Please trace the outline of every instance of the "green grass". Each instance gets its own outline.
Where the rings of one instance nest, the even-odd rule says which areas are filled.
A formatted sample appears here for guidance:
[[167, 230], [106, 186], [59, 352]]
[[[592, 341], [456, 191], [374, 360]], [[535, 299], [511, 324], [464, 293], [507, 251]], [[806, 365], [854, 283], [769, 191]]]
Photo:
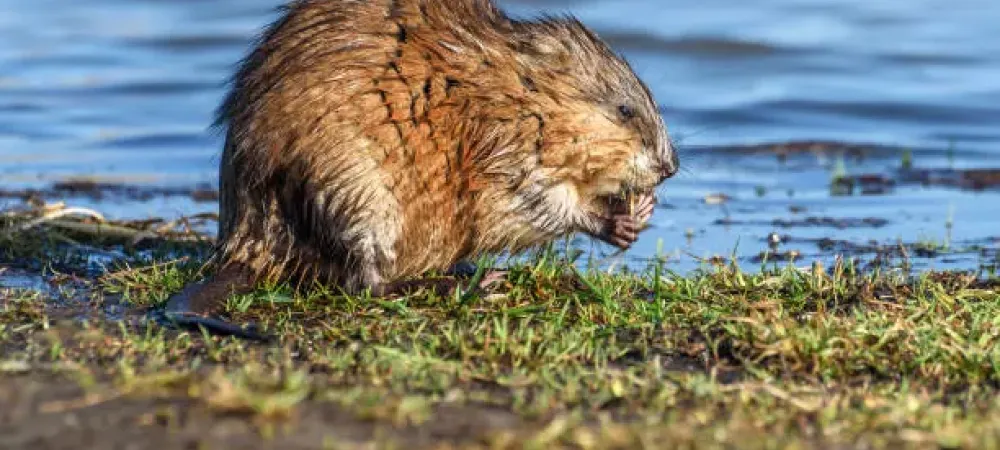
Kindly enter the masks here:
[[[263, 347], [232, 340], [153, 328], [93, 325], [56, 333], [45, 330], [43, 300], [35, 296], [4, 299], [2, 345], [10, 350], [12, 341], [30, 343], [6, 352], [5, 359], [45, 365], [67, 364], [124, 392], [149, 391], [149, 384], [163, 387], [165, 395], [189, 395], [220, 411], [240, 411], [278, 421], [304, 401], [333, 402], [365, 418], [393, 426], [433, 420], [435, 406], [445, 402], [467, 402], [501, 408], [540, 428], [518, 438], [583, 445], [589, 442], [758, 443], [764, 447], [798, 444], [889, 445], [903, 442], [971, 446], [993, 442], [1000, 411], [995, 401], [1000, 373], [1000, 353], [994, 345], [1000, 334], [1000, 296], [995, 286], [958, 274], [936, 274], [905, 282], [889, 276], [783, 270], [757, 275], [726, 267], [690, 278], [633, 274], [578, 273], [562, 262], [515, 266], [505, 291], [484, 298], [416, 296], [393, 299], [348, 298], [319, 289], [297, 297], [279, 288], [230, 303], [236, 320], [253, 320], [282, 337], [279, 346]], [[194, 276], [194, 271], [166, 263], [108, 274], [95, 286], [95, 301], [116, 294], [137, 305], [153, 305]]]
[[[582, 271], [549, 252], [513, 267], [507, 284], [488, 295], [416, 296], [382, 299], [342, 296], [332, 289], [318, 288], [298, 295], [281, 285], [229, 301], [229, 314], [237, 321], [253, 321], [280, 337], [278, 344], [266, 345], [124, 322], [54, 319], [59, 310], [41, 294], [9, 291], [0, 295], [0, 373], [56, 372], [85, 387], [92, 401], [123, 397], [182, 399], [219, 417], [234, 415], [252, 421], [265, 440], [295, 432], [296, 418], [316, 408], [333, 408], [382, 430], [416, 430], [435, 423], [446, 410], [490, 412], [510, 418], [506, 426], [467, 433], [458, 443], [476, 447], [673, 448], [677, 447], [762, 448], [861, 447], [994, 448], [1000, 445], [1000, 349], [1000, 282], [960, 273], [928, 273], [913, 278], [891, 271], [864, 274], [839, 265], [828, 270], [784, 268], [749, 274], [725, 263], [688, 276], [678, 276], [658, 264], [638, 273]], [[198, 259], [175, 258], [118, 269], [88, 282], [84, 300], [93, 306], [121, 301], [135, 308], [155, 305], [198, 275]], [[375, 432], [370, 438], [381, 446], [408, 445]]]

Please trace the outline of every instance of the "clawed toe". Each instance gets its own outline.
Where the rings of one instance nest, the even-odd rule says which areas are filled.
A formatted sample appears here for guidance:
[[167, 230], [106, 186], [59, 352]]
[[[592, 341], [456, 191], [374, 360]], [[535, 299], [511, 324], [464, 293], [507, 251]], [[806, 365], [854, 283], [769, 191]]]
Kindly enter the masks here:
[[601, 238], [603, 240], [622, 249], [627, 249], [638, 239], [638, 235], [642, 228], [642, 224], [633, 217], [629, 215], [616, 215], [610, 219], [605, 232]]
[[504, 281], [508, 277], [509, 272], [505, 270], [492, 270], [485, 274], [477, 286], [481, 289], [486, 289], [496, 283]]

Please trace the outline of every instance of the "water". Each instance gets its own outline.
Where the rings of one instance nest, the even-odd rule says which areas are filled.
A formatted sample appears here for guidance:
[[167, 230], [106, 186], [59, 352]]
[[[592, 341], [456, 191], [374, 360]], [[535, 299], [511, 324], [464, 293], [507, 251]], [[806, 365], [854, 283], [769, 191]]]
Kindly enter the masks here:
[[[811, 139], [874, 143], [911, 149], [917, 168], [990, 168], [1000, 166], [1000, 40], [996, 39], [1000, 2], [991, 0], [765, 0], [750, 2], [735, 0], [665, 1], [660, 0], [510, 1], [500, 3], [516, 16], [544, 12], [573, 12], [631, 60], [637, 71], [651, 86], [672, 132], [682, 143], [685, 172], [660, 190], [664, 207], [655, 214], [654, 226], [627, 255], [627, 261], [643, 260], [661, 249], [680, 270], [698, 265], [699, 258], [736, 253], [748, 261], [767, 247], [766, 238], [772, 231], [788, 237], [782, 249], [797, 249], [808, 257], [830, 257], [811, 240], [827, 237], [854, 243], [922, 242], [963, 251], [922, 261], [927, 267], [974, 267], [995, 263], [1000, 220], [997, 190], [978, 191], [904, 184], [882, 195], [831, 197], [828, 183], [840, 164], [848, 174], [875, 173], [891, 176], [902, 160], [901, 149], [878, 151], [859, 161], [833, 153], [793, 155], [783, 163], [772, 154], [719, 150], [720, 146]], [[0, 0], [0, 186], [7, 188], [41, 186], [74, 176], [152, 185], [214, 184], [221, 139], [207, 130], [227, 76], [258, 30], [274, 16], [275, 0], [33, 0]], [[216, 205], [172, 198], [142, 202], [104, 202], [97, 207], [115, 217], [172, 216], [213, 210]], [[881, 227], [778, 226], [774, 220], [795, 221], [809, 217], [850, 218], [879, 217], [889, 222]], [[707, 204], [704, 198], [720, 192], [733, 199], [723, 205]]]

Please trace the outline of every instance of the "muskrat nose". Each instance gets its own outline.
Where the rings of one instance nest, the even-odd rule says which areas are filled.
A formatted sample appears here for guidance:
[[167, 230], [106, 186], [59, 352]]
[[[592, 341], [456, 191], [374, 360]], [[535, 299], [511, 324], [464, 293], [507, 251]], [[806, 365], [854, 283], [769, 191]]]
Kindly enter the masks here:
[[671, 148], [669, 151], [669, 156], [664, 164], [661, 165], [660, 170], [660, 183], [674, 176], [679, 171], [679, 159], [676, 152]]

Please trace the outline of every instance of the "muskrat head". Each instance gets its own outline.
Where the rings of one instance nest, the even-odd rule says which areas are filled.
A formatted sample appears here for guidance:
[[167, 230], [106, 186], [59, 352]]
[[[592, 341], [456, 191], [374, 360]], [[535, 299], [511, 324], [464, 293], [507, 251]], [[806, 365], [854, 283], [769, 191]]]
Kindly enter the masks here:
[[600, 39], [575, 19], [567, 18], [531, 23], [522, 29], [519, 51], [523, 69], [522, 81], [542, 120], [539, 161], [549, 188], [549, 201], [560, 205], [556, 210], [566, 211], [575, 228], [603, 238], [609, 218], [629, 214], [642, 226], [652, 214], [654, 188], [678, 171], [678, 158], [650, 90], [637, 76], [627, 62], [615, 53]]

